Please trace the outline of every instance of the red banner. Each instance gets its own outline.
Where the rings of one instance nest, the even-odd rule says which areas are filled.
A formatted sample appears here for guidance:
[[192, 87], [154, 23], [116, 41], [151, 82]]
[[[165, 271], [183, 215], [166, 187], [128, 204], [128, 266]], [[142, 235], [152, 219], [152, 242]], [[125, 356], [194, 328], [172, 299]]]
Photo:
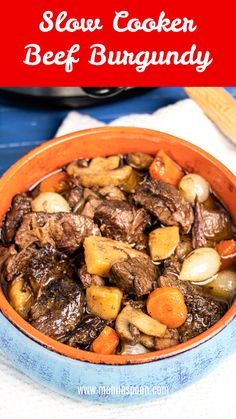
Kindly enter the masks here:
[[162, 1], [116, 0], [110, 1], [104, 0], [83, 2], [78, 0], [36, 0], [24, 0], [14, 3], [7, 1], [1, 7], [2, 22], [0, 27], [1, 43], [1, 62], [0, 85], [5, 86], [174, 86], [178, 85], [193, 86], [235, 85], [236, 80], [235, 33], [235, 18], [232, 0], [227, 0], [221, 4], [214, 1], [198, 0], [197, 2], [169, 0]]

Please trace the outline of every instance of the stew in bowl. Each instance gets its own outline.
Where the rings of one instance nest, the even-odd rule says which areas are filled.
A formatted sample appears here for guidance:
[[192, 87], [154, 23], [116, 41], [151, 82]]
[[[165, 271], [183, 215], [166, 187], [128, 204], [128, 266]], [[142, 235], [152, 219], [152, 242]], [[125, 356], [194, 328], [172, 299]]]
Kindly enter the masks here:
[[217, 197], [213, 188], [205, 178], [197, 173], [188, 171], [176, 163], [174, 149], [171, 155], [159, 146], [156, 153], [133, 152], [75, 160], [39, 180], [26, 192], [16, 194], [3, 220], [1, 228], [0, 261], [2, 288], [11, 305], [21, 317], [42, 333], [55, 340], [71, 347], [106, 355], [116, 354], [120, 355], [139, 354], [163, 350], [187, 341], [203, 333], [220, 320], [232, 304], [236, 290], [236, 239], [234, 222], [228, 211]]

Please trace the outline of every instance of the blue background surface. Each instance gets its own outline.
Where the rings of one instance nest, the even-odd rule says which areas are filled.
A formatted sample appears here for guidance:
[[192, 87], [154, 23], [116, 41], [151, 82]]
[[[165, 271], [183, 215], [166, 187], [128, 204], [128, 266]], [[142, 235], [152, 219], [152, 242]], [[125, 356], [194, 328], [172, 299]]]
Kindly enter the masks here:
[[[25, 107], [24, 105], [11, 103], [0, 95], [0, 175], [13, 163], [30, 150], [43, 142], [53, 137], [58, 127], [65, 117], [69, 110], [68, 108], [42, 108], [29, 106]], [[165, 87], [153, 89], [139, 95], [129, 98], [98, 106], [82, 108], [77, 108], [81, 113], [88, 114], [105, 122], [109, 122], [117, 117], [131, 113], [151, 113], [157, 109], [166, 105], [174, 103], [179, 100], [185, 98], [186, 94], [182, 88], [169, 88]], [[236, 87], [227, 88], [236, 99]]]

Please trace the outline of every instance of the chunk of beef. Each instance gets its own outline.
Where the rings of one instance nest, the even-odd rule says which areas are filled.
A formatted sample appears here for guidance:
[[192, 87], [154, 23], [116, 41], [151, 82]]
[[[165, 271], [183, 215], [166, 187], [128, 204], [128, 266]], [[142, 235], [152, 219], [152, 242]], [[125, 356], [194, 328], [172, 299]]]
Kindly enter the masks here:
[[149, 258], [141, 259], [135, 257], [123, 261], [119, 261], [113, 264], [109, 272], [109, 278], [112, 284], [116, 285], [119, 288], [126, 291], [128, 293], [133, 294], [139, 297], [147, 294], [151, 291], [157, 286], [158, 272], [155, 266]]
[[72, 210], [76, 209], [75, 208], [82, 199], [83, 197], [83, 187], [80, 185], [73, 185], [71, 188], [63, 192], [63, 194], [62, 194], [69, 204]]
[[152, 214], [157, 217], [159, 221], [165, 225], [178, 225], [182, 226], [184, 232], [189, 232], [193, 222], [193, 211], [191, 206], [180, 193], [177, 188], [172, 185], [153, 179], [147, 178], [138, 187], [133, 197], [135, 203], [141, 205]]
[[80, 323], [75, 332], [66, 342], [69, 346], [76, 347], [78, 347], [82, 349], [89, 349], [90, 344], [92, 343], [95, 338], [96, 338], [106, 325], [106, 322], [100, 318], [92, 315], [86, 315]]
[[149, 224], [150, 226], [150, 217], [147, 212], [143, 209], [138, 209], [132, 205], [127, 202], [121, 201], [120, 200], [106, 201], [104, 200], [95, 210], [94, 219], [100, 226], [102, 233], [107, 237], [117, 240], [125, 241], [131, 244], [138, 244], [144, 240], [144, 231]]
[[230, 218], [224, 211], [220, 210], [215, 210], [207, 208], [203, 204], [196, 201], [195, 208], [195, 214], [193, 227], [192, 232], [192, 243], [194, 248], [204, 247], [208, 247], [208, 242], [217, 241], [229, 238], [231, 238], [232, 234], [231, 227], [231, 222]]
[[175, 255], [176, 255], [179, 261], [183, 261], [188, 254], [193, 250], [192, 246], [191, 239], [187, 237], [184, 237], [184, 239], [182, 238], [178, 245], [175, 251]]
[[36, 249], [32, 247], [27, 248], [22, 251], [18, 253], [15, 248], [11, 245], [11, 251], [4, 263], [2, 267], [2, 272], [5, 279], [5, 280], [9, 282], [20, 277], [23, 277], [30, 261], [37, 253]]
[[81, 213], [81, 215], [92, 219], [94, 218], [95, 211], [96, 209], [100, 204], [102, 202], [100, 198], [96, 197], [97, 196], [90, 195], [87, 200]]
[[149, 239], [147, 234], [142, 234], [139, 238], [139, 239], [135, 244], [135, 249], [141, 252], [145, 252], [145, 253], [149, 252], [149, 248], [148, 243], [149, 243], [148, 239]]
[[104, 285], [104, 280], [100, 276], [91, 274], [87, 271], [87, 266], [85, 265], [83, 265], [80, 270], [79, 272], [79, 276], [82, 283], [85, 288], [87, 288], [91, 286], [100, 286]]
[[64, 278], [72, 278], [74, 271], [74, 269], [70, 261], [66, 255], [58, 251], [52, 247], [47, 245], [37, 251], [29, 261], [25, 269], [25, 277], [30, 284], [36, 294], [42, 291], [43, 287], [47, 286], [50, 282], [55, 281], [59, 282]]
[[164, 275], [167, 276], [173, 277], [174, 279], [179, 277], [179, 275], [181, 268], [181, 263], [177, 256], [178, 255], [174, 255], [164, 261]]
[[3, 221], [2, 226], [2, 239], [3, 243], [7, 248], [14, 241], [15, 234], [21, 223], [24, 215], [32, 211], [31, 206], [32, 199], [24, 193], [23, 194], [19, 194], [14, 197], [12, 203], [10, 210], [7, 213]]
[[160, 350], [164, 349], [177, 345], [179, 342], [179, 333], [177, 329], [167, 329], [167, 330], [163, 338], [155, 338], [155, 346], [154, 346], [156, 350]]
[[[73, 282], [71, 278], [73, 277], [74, 270], [67, 256], [59, 252], [51, 246], [47, 245], [40, 249], [33, 247], [29, 247], [24, 249], [18, 253], [16, 251], [12, 252], [4, 264], [3, 273], [4, 278], [14, 284], [14, 281], [20, 281], [24, 283], [27, 290], [29, 287], [33, 290], [36, 300], [35, 305], [45, 304], [45, 308], [46, 306], [45, 289], [48, 290], [50, 286], [55, 287], [59, 286], [61, 281], [68, 281]], [[33, 304], [33, 299], [31, 299], [29, 303]], [[30, 305], [27, 310], [30, 311]], [[50, 314], [52, 318], [54, 314]]]
[[57, 250], [50, 245], [46, 245], [40, 249], [33, 247], [29, 247], [24, 249], [18, 253], [16, 251], [9, 256], [4, 265], [4, 276], [7, 281], [11, 281], [22, 276], [26, 282], [30, 284], [36, 296], [39, 291], [51, 281], [60, 281], [62, 277], [72, 278], [74, 270], [70, 261], [67, 256]]
[[6, 263], [10, 256], [16, 253], [15, 247], [12, 245], [8, 248], [1, 246], [0, 247], [0, 287], [5, 285], [6, 276], [4, 270], [5, 272], [5, 269]]
[[166, 271], [159, 279], [159, 285], [162, 287], [173, 287], [178, 289], [184, 296], [188, 311], [187, 320], [182, 326], [178, 328], [181, 343], [200, 334], [216, 323], [225, 313], [227, 309], [227, 304], [220, 300], [215, 299], [214, 297], [208, 294], [202, 287], [194, 285], [186, 281], [181, 281], [169, 272], [168, 276]]
[[40, 244], [42, 246], [49, 244], [57, 249], [70, 254], [75, 252], [82, 244], [85, 238], [90, 235], [100, 235], [99, 228], [94, 224], [92, 220], [80, 215], [69, 213], [55, 213], [51, 214], [39, 212], [35, 213], [31, 213], [24, 216], [23, 221], [15, 236], [15, 241], [20, 247], [22, 249], [36, 243]]
[[74, 330], [80, 322], [82, 318], [84, 306], [84, 295], [80, 285], [71, 279], [63, 277], [60, 281], [51, 281], [41, 291], [36, 301], [31, 308], [30, 313], [30, 321], [33, 327], [50, 337], [59, 340], [63, 338], [66, 335]]
[[5, 246], [0, 246], [0, 272], [4, 266], [6, 261], [9, 257], [10, 256], [16, 252], [14, 248], [14, 246], [12, 246], [9, 248], [3, 247]]
[[130, 298], [130, 296], [124, 293], [122, 301], [122, 306], [130, 305], [131, 307], [135, 309], [140, 310], [146, 313], [146, 301], [141, 299], [139, 299], [135, 300]]

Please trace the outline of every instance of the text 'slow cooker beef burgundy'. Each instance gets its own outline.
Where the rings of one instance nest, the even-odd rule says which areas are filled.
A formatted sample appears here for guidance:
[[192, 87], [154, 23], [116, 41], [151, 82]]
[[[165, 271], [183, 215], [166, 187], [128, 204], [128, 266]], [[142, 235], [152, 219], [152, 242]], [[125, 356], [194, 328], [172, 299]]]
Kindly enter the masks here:
[[163, 150], [159, 150], [156, 156], [140, 153], [132, 153], [122, 156], [98, 157], [91, 160], [81, 159], [42, 180], [30, 191], [15, 196], [2, 224], [0, 250], [0, 266], [2, 287], [12, 307], [35, 328], [52, 338], [71, 346], [102, 354], [133, 354], [164, 349], [186, 341], [200, 334], [216, 323], [225, 313], [232, 302], [236, 291], [236, 241], [233, 221], [214, 194], [206, 180], [197, 174], [186, 174]]

